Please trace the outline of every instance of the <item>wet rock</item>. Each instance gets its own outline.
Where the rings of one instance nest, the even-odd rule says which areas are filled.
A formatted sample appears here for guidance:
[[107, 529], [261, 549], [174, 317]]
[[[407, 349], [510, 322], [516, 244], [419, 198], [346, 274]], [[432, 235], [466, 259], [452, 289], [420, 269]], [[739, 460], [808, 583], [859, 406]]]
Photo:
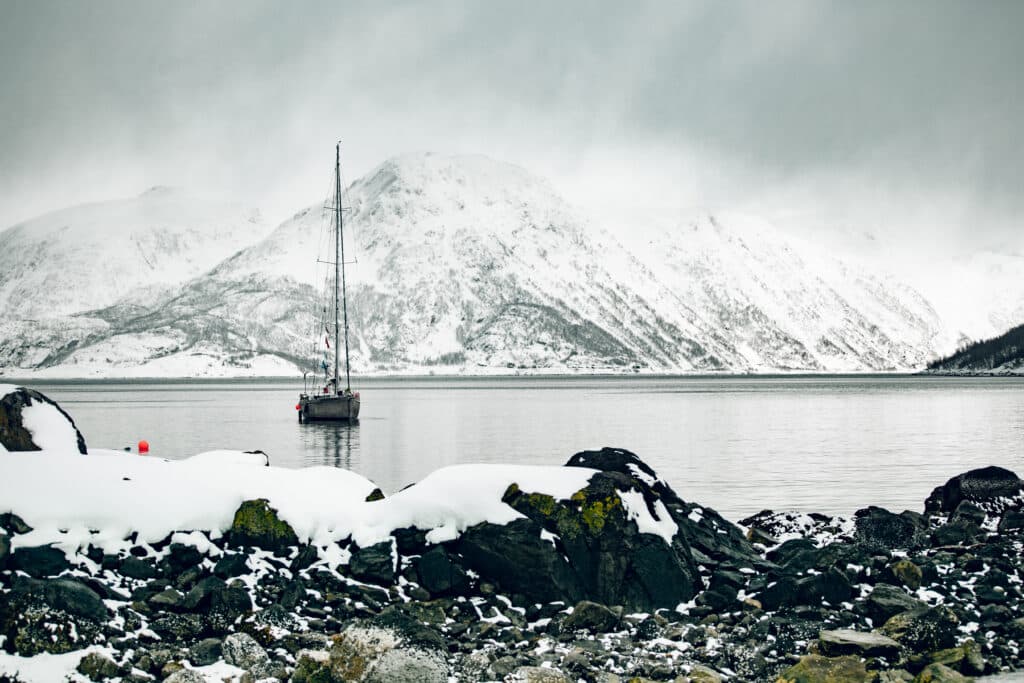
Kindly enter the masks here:
[[933, 530], [931, 534], [932, 544], [937, 547], [953, 546], [969, 544], [973, 543], [981, 532], [980, 528], [972, 522], [963, 519], [945, 524]]
[[959, 619], [948, 607], [927, 607], [910, 610], [896, 615], [887, 620], [878, 631], [898, 641], [905, 647], [915, 652], [931, 652], [955, 646]]
[[17, 548], [11, 555], [8, 563], [11, 569], [23, 571], [33, 577], [38, 578], [57, 575], [71, 567], [71, 566], [62, 550], [49, 546]]
[[935, 489], [925, 502], [925, 511], [931, 513], [952, 513], [960, 503], [966, 500], [993, 511], [1000, 511], [1004, 506], [1003, 501], [1019, 496], [1022, 490], [1022, 482], [1014, 472], [1000, 467], [991, 466], [969, 471], [952, 478], [943, 485]]
[[928, 662], [943, 665], [967, 675], [982, 675], [985, 671], [985, 661], [980, 647], [976, 641], [969, 639], [959, 646], [938, 651], [927, 655]]
[[621, 620], [621, 610], [614, 611], [603, 605], [589, 601], [580, 601], [574, 608], [572, 613], [563, 622], [563, 631], [587, 630], [594, 633], [605, 633], [616, 629]]
[[360, 580], [381, 585], [392, 585], [396, 579], [396, 559], [393, 541], [386, 541], [377, 544], [355, 550], [352, 555], [349, 565], [349, 570], [353, 577]]
[[801, 657], [798, 663], [783, 672], [778, 679], [780, 683], [866, 683], [871, 680], [863, 662], [856, 656], [845, 656], [832, 658], [812, 654]]
[[891, 657], [899, 654], [900, 644], [893, 639], [877, 633], [858, 631], [847, 629], [821, 631], [819, 638], [819, 651], [826, 656], [856, 655], [862, 657]]
[[783, 576], [773, 583], [769, 583], [765, 589], [755, 596], [765, 610], [774, 611], [784, 607], [791, 607], [799, 604], [799, 586], [797, 580], [790, 576]]
[[833, 567], [822, 573], [800, 579], [797, 583], [797, 600], [800, 605], [817, 605], [825, 602], [834, 606], [853, 598], [854, 590], [849, 580], [843, 572]]
[[60, 448], [70, 452], [87, 453], [86, 443], [71, 417], [55, 402], [39, 392], [19, 386], [17, 389], [0, 397], [0, 444], [8, 451], [40, 451], [41, 447], [29, 429], [25, 426], [23, 413], [26, 409], [42, 406], [67, 421], [69, 427], [67, 443], [54, 444], [52, 440], [59, 437], [51, 432], [46, 435], [47, 448]]
[[906, 514], [895, 514], [879, 507], [872, 506], [855, 512], [855, 531], [854, 540], [869, 550], [890, 551], [900, 549], [917, 549], [927, 546], [927, 529], [915, 516]]
[[224, 661], [234, 666], [248, 670], [256, 667], [269, 661], [269, 657], [263, 647], [250, 635], [246, 633], [234, 633], [227, 636], [222, 643], [222, 648]]
[[1006, 509], [998, 524], [998, 532], [1003, 533], [1024, 529], [1024, 509], [1016, 508]]
[[238, 546], [251, 546], [271, 551], [281, 550], [298, 544], [298, 539], [292, 527], [286, 522], [280, 519], [275, 509], [271, 508], [267, 499], [258, 499], [243, 502], [235, 514], [232, 525], [227, 534], [230, 544]]

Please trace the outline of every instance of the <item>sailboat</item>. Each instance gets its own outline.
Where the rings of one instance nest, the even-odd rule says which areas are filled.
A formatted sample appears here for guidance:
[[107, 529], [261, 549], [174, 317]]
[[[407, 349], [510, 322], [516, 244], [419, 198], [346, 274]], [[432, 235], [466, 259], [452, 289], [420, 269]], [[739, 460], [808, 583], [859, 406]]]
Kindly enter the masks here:
[[[326, 357], [320, 362], [324, 373], [324, 382], [322, 386], [314, 385], [320, 390], [309, 393], [305, 391], [300, 394], [297, 409], [300, 421], [338, 421], [353, 422], [358, 419], [360, 408], [360, 394], [351, 390], [349, 350], [349, 331], [347, 311], [347, 294], [346, 290], [340, 162], [340, 142], [336, 145], [335, 166], [335, 199], [333, 208], [334, 246], [333, 312], [334, 352], [333, 374], [328, 371]], [[344, 332], [344, 350], [345, 388], [341, 388], [339, 375], [341, 346], [339, 342], [342, 328]]]

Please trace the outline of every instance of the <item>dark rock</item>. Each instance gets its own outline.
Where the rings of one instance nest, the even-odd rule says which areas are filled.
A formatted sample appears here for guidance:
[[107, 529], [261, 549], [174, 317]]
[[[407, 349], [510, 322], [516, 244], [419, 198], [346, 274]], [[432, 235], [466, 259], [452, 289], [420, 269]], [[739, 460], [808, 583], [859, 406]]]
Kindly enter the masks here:
[[580, 601], [574, 608], [572, 614], [565, 618], [562, 625], [564, 631], [587, 630], [593, 633], [606, 633], [614, 630], [619, 626], [621, 619], [621, 610], [614, 611], [603, 605], [589, 601]]
[[227, 538], [232, 545], [243, 546], [252, 546], [271, 551], [281, 550], [298, 544], [298, 538], [291, 526], [279, 518], [276, 510], [270, 507], [266, 499], [243, 501], [235, 514], [232, 525], [227, 534]]
[[767, 559], [780, 565], [785, 565], [798, 555], [804, 551], [814, 551], [817, 547], [815, 543], [809, 539], [805, 538], [793, 538], [784, 542], [776, 548], [769, 551], [766, 555]]
[[179, 591], [168, 587], [162, 591], [151, 596], [145, 602], [155, 609], [163, 611], [183, 611], [185, 605], [183, 605], [185, 596]]
[[393, 541], [386, 541], [363, 548], [358, 548], [352, 554], [349, 564], [349, 570], [353, 577], [359, 580], [382, 585], [393, 585], [396, 580], [396, 561]]
[[963, 545], [973, 543], [981, 532], [980, 528], [972, 522], [963, 520], [960, 520], [940, 526], [933, 530], [931, 534], [932, 544], [937, 547], [941, 547]]
[[819, 649], [822, 654], [828, 656], [855, 655], [862, 657], [892, 657], [899, 654], [900, 645], [897, 641], [881, 634], [844, 629], [822, 631], [819, 636]]
[[137, 579], [149, 579], [153, 578], [157, 575], [157, 571], [155, 567], [149, 563], [134, 556], [129, 556], [122, 561], [118, 569], [119, 573], [127, 577]]
[[467, 529], [455, 543], [455, 547], [469, 568], [498, 583], [505, 592], [523, 594], [536, 602], [545, 603], [560, 600], [577, 601], [583, 597], [583, 590], [578, 578], [564, 558], [551, 543], [541, 537], [542, 526], [531, 519], [518, 519], [505, 525], [483, 523]]
[[18, 387], [16, 390], [0, 397], [0, 444], [9, 451], [37, 451], [42, 449], [34, 442], [31, 432], [23, 425], [22, 410], [36, 404], [48, 404], [57, 410], [69, 423], [75, 434], [75, 440], [65, 445], [69, 449], [74, 449], [83, 454], [87, 453], [86, 443], [71, 417], [55, 402], [35, 390]]
[[169, 578], [176, 578], [186, 571], [195, 568], [203, 559], [203, 555], [193, 546], [175, 543], [172, 543], [168, 548], [168, 552], [160, 563], [160, 568]]
[[799, 604], [799, 588], [797, 580], [790, 576], [784, 576], [769, 584], [756, 598], [766, 611], [774, 611], [784, 607], [791, 607]]
[[5, 533], [0, 533], [0, 571], [6, 568], [10, 554], [10, 537]]
[[876, 625], [882, 624], [892, 616], [906, 611], [926, 607], [924, 603], [906, 593], [903, 589], [887, 584], [877, 584], [865, 600], [865, 607], [868, 614]]
[[1010, 508], [1005, 511], [998, 525], [998, 531], [1002, 533], [1024, 529], [1024, 509], [1016, 508]]
[[9, 598], [11, 603], [38, 601], [51, 608], [63, 611], [71, 615], [97, 622], [105, 622], [108, 617], [108, 612], [99, 595], [77, 580], [69, 578], [61, 578], [37, 580], [20, 577], [14, 580]]
[[365, 497], [365, 502], [374, 502], [385, 499], [385, 497], [381, 489], [376, 487], [372, 492]]
[[71, 567], [63, 551], [48, 545], [47, 546], [27, 547], [18, 548], [11, 555], [8, 562], [11, 569], [23, 571], [35, 578], [57, 575]]
[[218, 560], [214, 567], [213, 572], [215, 576], [225, 579], [243, 575], [249, 571], [247, 563], [248, 555], [243, 553], [234, 553], [230, 554], [226, 554]]
[[979, 526], [984, 523], [986, 516], [985, 511], [969, 500], [964, 500], [959, 503], [949, 519], [950, 522], [955, 522], [962, 521], [970, 524], [974, 526]]
[[917, 549], [927, 546], [927, 530], [915, 516], [904, 514], [898, 515], [878, 507], [872, 506], [855, 512], [855, 533], [854, 540], [869, 550], [876, 551], [890, 551], [898, 549]]
[[[544, 582], [549, 600], [558, 599], [572, 601], [584, 598], [607, 604], [621, 604], [637, 612], [672, 607], [693, 597], [702, 586], [695, 562], [685, 542], [677, 535], [669, 545], [661, 536], [640, 532], [636, 524], [626, 513], [619, 491], [638, 491], [653, 517], [669, 515], [667, 508], [654, 498], [653, 487], [615, 471], [594, 474], [587, 486], [566, 501], [556, 501], [550, 496], [525, 492], [512, 484], [502, 500], [525, 515], [535, 526], [521, 525], [516, 532], [522, 538], [516, 540], [539, 564], [524, 561], [517, 566], [535, 568], [530, 574], [548, 574]], [[479, 554], [475, 548], [462, 549], [461, 541], [458, 549], [470, 568]], [[540, 538], [541, 527], [555, 537], [554, 543]], [[544, 602], [542, 594], [514, 591]], [[507, 548], [512, 546], [511, 539], [497, 542]], [[510, 567], [502, 573], [508, 583]], [[495, 575], [481, 570], [482, 575], [490, 577]], [[514, 579], [522, 584], [523, 576]]]
[[797, 600], [799, 604], [808, 605], [817, 605], [824, 602], [836, 607], [843, 602], [850, 600], [854, 594], [854, 590], [849, 580], [843, 572], [833, 567], [822, 573], [800, 579], [797, 583]]
[[303, 545], [290, 564], [289, 569], [293, 574], [295, 574], [313, 565], [319, 558], [316, 546], [310, 545]]
[[461, 595], [469, 588], [469, 578], [463, 568], [454, 562], [442, 546], [435, 546], [421, 556], [416, 562], [416, 571], [419, 584], [433, 596]]
[[924, 607], [903, 612], [888, 619], [879, 630], [884, 634], [898, 641], [905, 647], [914, 652], [931, 652], [952, 647], [955, 645], [959, 620], [948, 607]]
[[19, 576], [14, 579], [11, 589], [0, 602], [0, 634], [8, 651], [27, 656], [48, 652], [57, 654], [81, 648], [93, 643], [101, 634], [101, 625], [106, 621], [108, 613], [99, 596], [80, 582], [66, 578], [39, 580]]
[[697, 604], [708, 607], [715, 612], [720, 612], [738, 608], [737, 601], [738, 590], [728, 585], [720, 585], [709, 589], [701, 593], [697, 597]]
[[8, 512], [0, 514], [0, 527], [9, 534], [16, 535], [28, 533], [34, 529], [25, 523], [23, 519], [14, 513]]
[[967, 500], [993, 512], [1001, 511], [1004, 505], [1002, 501], [1019, 496], [1022, 490], [1022, 481], [1011, 471], [997, 466], [992, 466], [969, 471], [952, 478], [942, 486], [936, 488], [925, 502], [925, 511], [932, 513], [952, 513], [961, 502]]
[[206, 638], [198, 642], [189, 649], [189, 662], [195, 666], [206, 666], [215, 663], [221, 658], [222, 652], [221, 640], [215, 638]]

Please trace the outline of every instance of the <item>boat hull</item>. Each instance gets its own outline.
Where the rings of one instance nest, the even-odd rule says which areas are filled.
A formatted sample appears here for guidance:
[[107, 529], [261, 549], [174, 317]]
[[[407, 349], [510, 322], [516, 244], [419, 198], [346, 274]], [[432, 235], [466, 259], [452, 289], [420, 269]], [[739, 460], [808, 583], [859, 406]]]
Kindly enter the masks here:
[[299, 418], [303, 421], [353, 421], [358, 420], [360, 405], [360, 399], [355, 396], [340, 396], [313, 396], [300, 398]]

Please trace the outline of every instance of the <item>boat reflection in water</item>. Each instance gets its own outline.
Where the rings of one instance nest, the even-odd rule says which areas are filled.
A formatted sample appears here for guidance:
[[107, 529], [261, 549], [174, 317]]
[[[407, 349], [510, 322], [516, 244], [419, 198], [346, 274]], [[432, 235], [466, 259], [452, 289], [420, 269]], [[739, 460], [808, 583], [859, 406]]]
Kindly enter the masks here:
[[331, 466], [351, 470], [358, 469], [359, 461], [359, 420], [342, 422], [333, 422], [327, 421], [306, 423], [298, 431], [302, 446], [304, 466]]

